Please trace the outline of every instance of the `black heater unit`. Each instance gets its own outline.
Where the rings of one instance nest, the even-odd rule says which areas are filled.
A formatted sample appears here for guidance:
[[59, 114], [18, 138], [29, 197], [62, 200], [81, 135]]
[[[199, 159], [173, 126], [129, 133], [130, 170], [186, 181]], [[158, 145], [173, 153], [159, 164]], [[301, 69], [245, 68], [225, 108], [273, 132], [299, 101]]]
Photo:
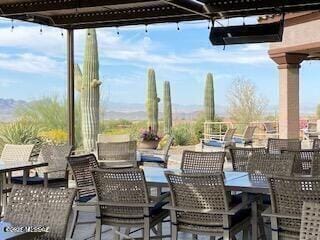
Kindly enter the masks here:
[[273, 42], [277, 42], [282, 41], [283, 32], [284, 26], [283, 21], [279, 21], [279, 22], [263, 24], [249, 25], [234, 26], [220, 27], [212, 27], [210, 34], [210, 40], [213, 45], [222, 45], [241, 44], [254, 43]]

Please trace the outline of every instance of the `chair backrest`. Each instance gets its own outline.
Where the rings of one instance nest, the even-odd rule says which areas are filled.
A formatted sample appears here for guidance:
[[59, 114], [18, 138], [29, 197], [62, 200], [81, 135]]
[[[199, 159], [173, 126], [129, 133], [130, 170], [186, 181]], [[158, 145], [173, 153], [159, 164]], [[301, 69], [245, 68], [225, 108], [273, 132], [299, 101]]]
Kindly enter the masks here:
[[263, 125], [267, 134], [269, 133], [273, 134], [277, 132], [277, 128], [274, 122], [264, 122]]
[[243, 136], [243, 140], [244, 138], [245, 142], [252, 142], [254, 133], [256, 128], [256, 126], [247, 126], [245, 130]]
[[[301, 216], [302, 208], [304, 201], [310, 201], [320, 203], [320, 178], [303, 177], [272, 177], [268, 179], [270, 188], [272, 212], [276, 214], [288, 216]], [[301, 222], [302, 221], [288, 218], [282, 218], [278, 220], [278, 227], [285, 230], [295, 232], [299, 232]]]
[[131, 140], [130, 137], [131, 136], [127, 134], [117, 135], [110, 135], [102, 134], [98, 134], [97, 141], [98, 142], [105, 142], [103, 143], [110, 142], [127, 142]]
[[311, 172], [310, 174], [314, 177], [320, 177], [320, 153], [319, 151], [315, 151], [313, 155], [313, 157], [311, 163]]
[[249, 160], [252, 156], [253, 155], [257, 153], [266, 154], [266, 149], [264, 148], [240, 148], [232, 147], [234, 148], [230, 148], [230, 154], [232, 162], [232, 166], [234, 171], [242, 171], [246, 173]]
[[[167, 170], [165, 173], [169, 186], [171, 194], [171, 203], [173, 207], [184, 209], [210, 210], [225, 211], [229, 210], [229, 200], [225, 190], [224, 182], [222, 174], [176, 174]], [[196, 221], [200, 226], [202, 221], [207, 225], [212, 224], [221, 224], [222, 220], [222, 216], [216, 216], [216, 214], [209, 214], [209, 216], [205, 214], [195, 214], [186, 212], [188, 213], [178, 214], [177, 215], [179, 223], [179, 217], [183, 218], [184, 216], [190, 220], [188, 221]]]
[[314, 139], [313, 142], [312, 149], [316, 150], [320, 150], [320, 139]]
[[282, 151], [294, 150], [300, 150], [301, 148], [301, 141], [298, 139], [281, 139], [269, 138], [268, 140], [267, 149], [270, 154], [281, 154]]
[[320, 239], [320, 205], [319, 203], [311, 202], [305, 202], [303, 203], [302, 212], [301, 224], [300, 233], [300, 240], [316, 240]]
[[[143, 218], [143, 207], [130, 207], [124, 206], [128, 204], [141, 203], [139, 204], [149, 203], [149, 197], [146, 183], [144, 173], [142, 169], [134, 168], [128, 168], [124, 169], [96, 169], [92, 170], [92, 174], [94, 181], [97, 194], [98, 201], [108, 202], [111, 206], [104, 206], [100, 206], [101, 215], [122, 218], [120, 217], [131, 218]], [[119, 206], [119, 204], [125, 204], [123, 206]], [[112, 204], [113, 203], [116, 205], [112, 206]]]
[[167, 141], [166, 145], [164, 146], [163, 153], [165, 156], [168, 156], [171, 145], [172, 146], [174, 139], [174, 137], [172, 136], [170, 136]]
[[294, 167], [293, 168], [293, 173], [297, 175], [310, 175], [311, 173], [313, 159], [316, 152], [320, 152], [318, 150], [308, 149], [302, 149], [304, 150], [300, 150], [292, 151], [294, 150], [284, 151], [285, 152], [291, 153], [295, 155]]
[[30, 159], [34, 146], [33, 144], [17, 145], [19, 144], [5, 144], [5, 145], [1, 154], [1, 161], [8, 162], [28, 162]]
[[8, 205], [6, 207], [4, 217], [4, 221], [9, 222], [15, 226], [37, 226], [48, 227], [49, 232], [36, 239], [46, 239], [65, 240], [66, 235], [68, 220], [71, 211], [72, 205], [75, 195], [75, 189], [69, 189], [49, 188], [30, 186], [14, 185], [10, 194]]
[[225, 133], [223, 140], [225, 142], [231, 142], [236, 130], [236, 128], [229, 128]]
[[[69, 157], [73, 148], [69, 145], [65, 144], [66, 145], [43, 145], [41, 148], [40, 153], [38, 159], [39, 162], [47, 162], [49, 166], [45, 167], [37, 168], [37, 171], [38, 175], [42, 177], [44, 172], [45, 172], [53, 170], [62, 170], [67, 168], [67, 157]], [[61, 178], [65, 177], [65, 173], [61, 172], [55, 172], [57, 173], [52, 173], [48, 176], [51, 178]]]
[[98, 163], [94, 154], [88, 154], [86, 155], [70, 156], [67, 158], [68, 162], [76, 183], [76, 185], [78, 188], [78, 197], [84, 197], [97, 194], [96, 193], [94, 187], [94, 183], [91, 172], [91, 169], [98, 168]]
[[294, 159], [294, 154], [289, 153], [277, 154], [271, 154], [267, 153], [265, 154], [257, 153], [256, 153], [252, 155], [252, 156], [249, 160], [247, 168], [247, 171], [251, 173], [257, 173], [266, 175], [285, 176], [291, 176], [293, 171]]
[[117, 160], [121, 160], [136, 161], [137, 142], [135, 141], [129, 141], [127, 142], [109, 142], [107, 143], [103, 142], [98, 142], [97, 145], [97, 154], [98, 160], [113, 160], [111, 161]]
[[224, 152], [202, 152], [188, 151], [184, 150], [182, 156], [181, 168], [184, 172], [207, 173], [222, 173], [223, 171], [223, 167], [225, 160], [226, 153]]

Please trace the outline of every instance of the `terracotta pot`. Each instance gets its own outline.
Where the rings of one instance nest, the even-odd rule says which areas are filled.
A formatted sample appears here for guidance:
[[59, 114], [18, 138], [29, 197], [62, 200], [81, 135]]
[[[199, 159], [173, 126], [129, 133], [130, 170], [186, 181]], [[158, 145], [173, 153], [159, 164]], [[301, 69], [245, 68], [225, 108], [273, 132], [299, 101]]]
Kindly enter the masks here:
[[159, 143], [159, 140], [153, 140], [149, 141], [145, 140], [142, 140], [139, 144], [139, 148], [142, 149], [156, 149]]

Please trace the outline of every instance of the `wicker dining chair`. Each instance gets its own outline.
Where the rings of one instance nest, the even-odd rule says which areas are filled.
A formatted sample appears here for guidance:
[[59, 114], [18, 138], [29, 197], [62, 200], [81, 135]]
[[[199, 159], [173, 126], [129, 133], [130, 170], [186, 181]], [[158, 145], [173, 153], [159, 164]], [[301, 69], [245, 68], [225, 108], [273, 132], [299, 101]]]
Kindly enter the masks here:
[[257, 173], [265, 175], [286, 176], [291, 176], [293, 172], [293, 170], [295, 155], [291, 153], [275, 154], [270, 154], [268, 153], [264, 154], [258, 153], [256, 153], [252, 155], [252, 156], [249, 160], [247, 168], [248, 173]]
[[303, 203], [302, 212], [301, 222], [300, 235], [300, 240], [319, 240], [320, 238], [320, 205], [319, 203], [311, 202], [305, 202]]
[[[64, 144], [66, 145], [42, 145], [38, 158], [38, 162], [47, 162], [48, 166], [35, 169], [38, 175], [27, 178], [27, 185], [35, 185], [42, 184], [46, 187], [50, 186], [51, 187], [67, 187], [68, 183], [67, 158], [66, 158], [70, 156], [72, 148], [70, 145]], [[16, 184], [23, 184], [23, 177], [13, 177], [12, 182]]]
[[72, 238], [78, 221], [79, 212], [90, 212], [94, 213], [96, 207], [95, 203], [96, 191], [94, 186], [94, 182], [91, 173], [91, 169], [98, 168], [98, 163], [94, 154], [88, 154], [86, 155], [70, 156], [67, 158], [68, 164], [70, 168], [76, 184], [77, 193], [75, 202], [73, 208], [73, 218], [70, 230], [68, 234], [68, 238]]
[[141, 159], [139, 163], [141, 164], [148, 163], [155, 163], [161, 166], [162, 167], [166, 168], [168, 164], [169, 154], [170, 147], [172, 146], [174, 139], [173, 135], [172, 137], [171, 135], [168, 139], [166, 144], [161, 152], [147, 153], [141, 153]]
[[239, 171], [246, 172], [249, 159], [255, 154], [257, 153], [266, 154], [266, 149], [264, 148], [251, 148], [237, 147], [234, 147], [230, 148], [230, 153], [232, 164], [232, 166], [234, 171]]
[[8, 222], [14, 226], [33, 226], [44, 227], [48, 229], [48, 232], [41, 236], [36, 238], [38, 240], [62, 240], [66, 239], [66, 235], [68, 220], [75, 195], [75, 189], [69, 189], [47, 188], [36, 186], [14, 185], [9, 198], [9, 202], [5, 210], [3, 221]]
[[293, 174], [298, 175], [311, 175], [311, 173], [312, 165], [315, 154], [319, 153], [319, 150], [308, 149], [304, 149], [302, 150], [292, 150], [286, 151], [284, 152], [293, 153], [295, 156], [295, 158], [293, 170]]
[[97, 142], [97, 158], [99, 163], [104, 165], [114, 167], [112, 166], [131, 165], [135, 167], [137, 166], [136, 151], [137, 153], [137, 142], [135, 141], [128, 141], [126, 142], [108, 142], [104, 143], [100, 142]]
[[202, 149], [205, 147], [203, 146], [216, 147], [223, 148], [227, 148], [233, 145], [234, 144], [232, 140], [236, 130], [236, 128], [229, 128], [225, 133], [222, 140], [216, 139], [205, 139], [201, 140]]
[[[96, 226], [96, 239], [101, 239], [101, 229], [102, 225], [106, 225], [113, 226], [115, 230], [120, 227], [123, 227], [127, 229], [134, 228], [141, 228], [143, 231], [143, 240], [150, 240], [150, 229], [156, 225], [161, 224], [164, 219], [169, 216], [168, 210], [163, 210], [162, 206], [167, 203], [166, 199], [168, 195], [162, 195], [156, 198], [152, 198], [149, 194], [143, 170], [136, 168], [132, 168], [130, 169], [96, 169], [92, 170], [92, 174], [96, 188], [98, 204]], [[120, 234], [126, 238], [130, 237], [117, 231], [115, 234]], [[158, 232], [158, 236], [163, 233]]]
[[313, 140], [312, 149], [316, 150], [320, 150], [320, 139], [318, 138]]
[[283, 139], [269, 138], [268, 141], [267, 145], [267, 149], [268, 153], [273, 154], [281, 154], [282, 151], [295, 150], [300, 150], [301, 148], [301, 141], [298, 139]]
[[224, 152], [203, 152], [189, 151], [185, 150], [182, 155], [181, 168], [182, 171], [192, 173], [190, 172], [201, 173], [199, 172], [208, 173], [222, 173], [225, 160], [226, 153]]
[[[224, 181], [222, 174], [184, 174], [186, 173], [176, 174], [166, 170], [165, 174], [168, 181], [171, 194], [171, 205], [164, 207], [170, 210], [171, 224], [172, 240], [178, 240], [178, 232], [182, 232], [191, 233], [195, 235], [208, 235], [212, 237], [222, 237], [226, 240], [232, 239], [239, 231], [246, 230], [250, 226], [251, 214], [245, 203], [241, 203], [233, 207], [225, 190]], [[244, 239], [248, 239], [244, 235]]]
[[[2, 161], [6, 163], [25, 162], [29, 161], [32, 154], [34, 148], [34, 144], [5, 144], [1, 154], [0, 161]], [[20, 171], [18, 171], [13, 174], [15, 176], [22, 176], [24, 172]]]
[[304, 177], [272, 177], [268, 179], [271, 196], [271, 208], [267, 209], [263, 214], [263, 216], [270, 217], [272, 233], [272, 240], [285, 239], [299, 239], [299, 232], [301, 225], [301, 218], [303, 202], [310, 202], [320, 203], [320, 178]]
[[240, 144], [244, 146], [251, 146], [252, 148], [253, 142], [253, 137], [256, 127], [257, 126], [247, 126], [243, 134], [243, 136], [235, 136], [234, 135], [233, 140], [236, 144]]

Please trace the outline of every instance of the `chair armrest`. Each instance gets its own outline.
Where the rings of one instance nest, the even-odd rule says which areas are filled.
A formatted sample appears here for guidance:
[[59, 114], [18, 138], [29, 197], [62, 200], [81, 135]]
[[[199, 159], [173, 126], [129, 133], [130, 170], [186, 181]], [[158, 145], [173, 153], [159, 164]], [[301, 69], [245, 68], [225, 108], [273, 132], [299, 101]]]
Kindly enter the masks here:
[[272, 211], [271, 207], [268, 207], [261, 215], [265, 217], [283, 218], [293, 219], [300, 220], [301, 218], [301, 216], [295, 215], [297, 216], [291, 215], [286, 215], [282, 214], [272, 213]]
[[61, 172], [65, 172], [68, 170], [65, 168], [63, 169], [56, 169], [45, 171], [44, 174], [47, 174]]
[[155, 203], [126, 203], [110, 202], [99, 201], [98, 200], [97, 205], [106, 206], [123, 207], [138, 207], [151, 208], [155, 206], [157, 204]]
[[242, 209], [244, 205], [242, 204], [240, 204], [228, 211], [210, 210], [192, 209], [187, 208], [189, 209], [184, 208], [174, 207], [172, 205], [168, 204], [162, 207], [164, 208], [164, 209], [176, 211], [186, 212], [195, 213], [212, 214], [229, 215], [235, 215], [238, 211]]

